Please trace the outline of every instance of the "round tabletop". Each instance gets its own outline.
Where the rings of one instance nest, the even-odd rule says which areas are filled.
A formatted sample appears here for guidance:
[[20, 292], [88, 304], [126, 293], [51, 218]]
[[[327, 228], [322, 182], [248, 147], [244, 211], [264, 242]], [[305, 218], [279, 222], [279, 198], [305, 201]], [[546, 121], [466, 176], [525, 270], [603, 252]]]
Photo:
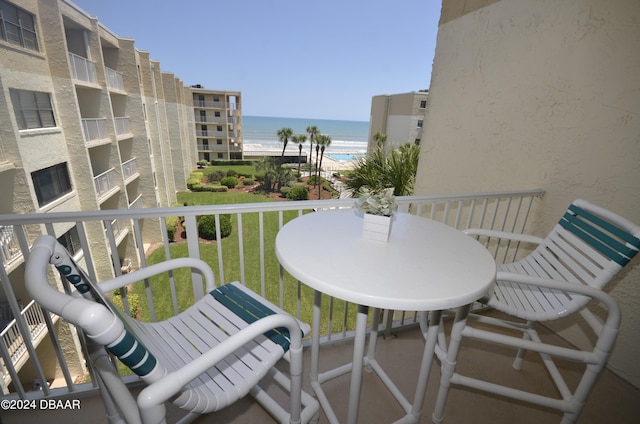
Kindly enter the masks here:
[[488, 293], [495, 281], [496, 264], [489, 252], [477, 241], [452, 227], [424, 218], [404, 213], [394, 213], [391, 232], [388, 242], [367, 240], [362, 237], [362, 213], [356, 209], [344, 209], [309, 213], [290, 221], [280, 230], [276, 238], [276, 254], [281, 264], [292, 276], [315, 290], [353, 303], [374, 307], [399, 310], [438, 310], [458, 307], [473, 302]]

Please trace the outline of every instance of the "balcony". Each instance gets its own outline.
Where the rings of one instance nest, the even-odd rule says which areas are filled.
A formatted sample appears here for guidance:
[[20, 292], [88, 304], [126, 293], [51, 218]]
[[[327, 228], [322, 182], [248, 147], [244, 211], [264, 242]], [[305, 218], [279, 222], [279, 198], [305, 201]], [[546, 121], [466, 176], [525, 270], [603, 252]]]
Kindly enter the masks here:
[[122, 94], [127, 94], [124, 87], [124, 83], [123, 74], [110, 68], [105, 67], [106, 76], [107, 80], [107, 86], [110, 91], [118, 92]]
[[[23, 247], [29, 245], [36, 236], [25, 231], [28, 226], [39, 224], [47, 231], [52, 231], [54, 223], [67, 222], [80, 228], [98, 222], [105, 224], [105, 234], [111, 246], [115, 246], [119, 237], [118, 224], [131, 220], [135, 223], [130, 228], [135, 240], [144, 240], [141, 228], [159, 224], [162, 234], [166, 236], [166, 218], [174, 216], [184, 217], [185, 242], [172, 243], [165, 236], [159, 248], [166, 256], [178, 245], [184, 247], [187, 256], [206, 259], [216, 271], [217, 284], [238, 280], [303, 320], [309, 321], [312, 298], [302, 285], [281, 270], [272, 249], [273, 239], [280, 228], [291, 219], [318, 209], [354, 207], [353, 199], [241, 204], [57, 213], [0, 216], [0, 225], [14, 227]], [[400, 210], [427, 217], [460, 229], [473, 226], [489, 229], [522, 232], [529, 219], [536, 220], [536, 216], [530, 216], [543, 192], [535, 191], [484, 193], [438, 196], [416, 196], [399, 198]], [[379, 342], [379, 358], [404, 393], [412, 393], [416, 378], [408, 364], [417, 364], [422, 353], [422, 335], [417, 327], [418, 313], [396, 311], [382, 332], [391, 337]], [[448, 422], [497, 422], [495, 412], [499, 407], [505, 422], [558, 422], [558, 414], [543, 409], [515, 404], [465, 391], [452, 391], [450, 405], [461, 405], [453, 411], [457, 418]], [[93, 383], [76, 383], [74, 378], [66, 378], [44, 388], [47, 379], [43, 371], [36, 371], [36, 377], [43, 389], [28, 393], [24, 388], [25, 382], [12, 381], [14, 389], [5, 397], [27, 399], [83, 398], [80, 411], [47, 411], [47, 422], [81, 421], [105, 416], [101, 403], [84, 397], [96, 392]], [[625, 417], [634, 417], [634, 407], [640, 399], [640, 395], [607, 371], [601, 378], [590, 398], [581, 423], [625, 422]], [[321, 367], [348, 362], [352, 352], [350, 341], [353, 336], [351, 317], [355, 314], [356, 306], [326, 298], [322, 302], [329, 307], [323, 314]], [[389, 422], [403, 415], [401, 409], [372, 375], [365, 373], [363, 405], [367, 405], [361, 416], [363, 422]], [[220, 244], [198, 242], [196, 223], [199, 215], [232, 215], [233, 233]], [[218, 422], [273, 422], [248, 398], [214, 416]], [[331, 389], [327, 391], [340, 415], [345, 415], [349, 378], [341, 377], [329, 383]], [[475, 353], [485, 368], [489, 363], [510, 373], [510, 353], [488, 350]], [[438, 370], [435, 364], [422, 422], [428, 422], [437, 383]], [[518, 254], [519, 246], [511, 245], [498, 247], [493, 253], [499, 261]], [[38, 417], [19, 410], [6, 415], [6, 423], [18, 422], [28, 416], [37, 421]], [[156, 320], [156, 300], [152, 296], [142, 303], [151, 320]], [[539, 386], [537, 362], [523, 384]], [[307, 240], [300, 234], [300, 246], [322, 259], [322, 252], [313, 252], [313, 240]], [[63, 355], [58, 355], [61, 374], [70, 375], [72, 368]], [[5, 271], [4, 287], [21, 284], [20, 279]], [[40, 352], [28, 350], [35, 370], [43, 359]], [[115, 273], [121, 272], [117, 252], [112, 252]], [[296, 293], [297, 299], [285, 304], [284, 293]], [[79, 231], [82, 246], [90, 244], [85, 231]], [[8, 375], [17, 375], [17, 366], [9, 362]], [[175, 422], [175, 411], [169, 409], [169, 422]], [[178, 308], [179, 299], [173, 295], [169, 301]], [[136, 391], [135, 378], [127, 376], [132, 380], [132, 389]], [[24, 321], [21, 329], [27, 328], [26, 319], [18, 318]], [[542, 385], [540, 390], [550, 390], [549, 386]], [[320, 423], [328, 422], [322, 415]], [[141, 266], [145, 266], [145, 259], [141, 258]], [[249, 231], [255, 227], [261, 231]], [[310, 363], [307, 355], [305, 365]], [[55, 339], [60, 335], [50, 334]]]
[[218, 116], [218, 117], [210, 115], [203, 116], [198, 114], [197, 113], [194, 117], [195, 122], [200, 123], [222, 124], [226, 123], [225, 117], [223, 116]]
[[98, 86], [98, 82], [95, 63], [85, 58], [70, 52], [69, 53], [69, 57], [72, 75], [72, 79], [78, 82], [86, 83], [94, 86]]
[[0, 224], [0, 253], [3, 265], [6, 268], [22, 255], [17, 236], [12, 225], [6, 226]]
[[111, 141], [107, 133], [106, 124], [106, 118], [83, 118], [82, 121], [83, 132], [85, 143], [89, 145], [97, 145], [105, 143], [112, 142]]
[[136, 158], [132, 158], [123, 163], [122, 164], [123, 174], [126, 185], [127, 184], [132, 181], [139, 176], [136, 163]]
[[119, 190], [117, 183], [117, 175], [114, 167], [94, 177], [94, 181], [96, 190], [98, 197], [99, 202], [101, 203], [110, 197], [114, 194]]
[[129, 138], [133, 136], [130, 130], [129, 121], [129, 117], [115, 117], [114, 120], [115, 124], [116, 134], [119, 139]]

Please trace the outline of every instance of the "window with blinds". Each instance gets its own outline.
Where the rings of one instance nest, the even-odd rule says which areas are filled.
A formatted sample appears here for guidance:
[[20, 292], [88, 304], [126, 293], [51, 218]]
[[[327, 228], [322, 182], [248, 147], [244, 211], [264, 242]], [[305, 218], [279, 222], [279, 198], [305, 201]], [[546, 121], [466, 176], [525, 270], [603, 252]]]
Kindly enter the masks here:
[[0, 0], [0, 39], [32, 50], [39, 51], [36, 27], [36, 21], [35, 16], [10, 3]]
[[20, 130], [39, 128], [55, 127], [56, 123], [49, 93], [32, 91], [11, 89], [10, 92], [17, 123]]

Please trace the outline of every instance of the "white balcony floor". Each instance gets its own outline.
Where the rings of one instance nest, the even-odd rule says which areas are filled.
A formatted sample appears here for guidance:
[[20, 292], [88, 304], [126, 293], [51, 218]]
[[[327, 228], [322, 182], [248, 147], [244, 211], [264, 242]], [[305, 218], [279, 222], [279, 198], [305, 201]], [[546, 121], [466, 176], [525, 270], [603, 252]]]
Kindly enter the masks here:
[[[445, 423], [504, 424], [517, 423], [521, 424], [558, 423], [562, 414], [558, 412], [465, 389], [452, 388], [445, 412]], [[531, 353], [527, 354], [523, 370], [519, 372], [512, 369], [511, 364], [515, 351], [480, 344], [466, 339], [459, 361], [459, 370], [472, 373], [477, 376], [489, 375], [497, 382], [512, 382], [520, 388], [550, 394], [555, 390], [537, 356]], [[640, 390], [630, 385], [609, 370], [605, 370], [592, 390], [578, 424], [627, 423], [636, 423], [640, 412]], [[417, 328], [398, 333], [396, 338], [379, 341], [377, 354], [380, 362], [405, 395], [411, 399], [423, 345], [422, 335]], [[70, 422], [90, 422], [94, 424], [108, 423], [99, 397], [81, 398], [81, 407], [80, 411], [12, 412], [2, 411], [0, 418], [2, 424], [34, 423], [63, 424]], [[383, 423], [392, 422], [404, 415], [400, 407], [378, 378], [372, 373], [365, 373], [359, 419], [360, 423]], [[220, 412], [202, 417], [195, 423], [271, 423], [275, 422], [249, 397]], [[346, 421], [349, 374], [326, 383], [323, 386], [340, 420]], [[350, 342], [342, 342], [321, 348], [321, 371], [349, 361], [352, 353]], [[434, 363], [421, 422], [429, 424], [438, 384], [439, 374], [438, 364]], [[175, 422], [182, 413], [168, 406], [168, 422]], [[560, 368], [569, 374], [568, 381], [576, 374], [572, 369], [572, 364], [559, 363]], [[307, 350], [305, 358], [305, 367], [308, 374], [309, 354]], [[321, 413], [320, 423], [327, 423], [326, 417]], [[558, 338], [551, 334], [545, 337]]]

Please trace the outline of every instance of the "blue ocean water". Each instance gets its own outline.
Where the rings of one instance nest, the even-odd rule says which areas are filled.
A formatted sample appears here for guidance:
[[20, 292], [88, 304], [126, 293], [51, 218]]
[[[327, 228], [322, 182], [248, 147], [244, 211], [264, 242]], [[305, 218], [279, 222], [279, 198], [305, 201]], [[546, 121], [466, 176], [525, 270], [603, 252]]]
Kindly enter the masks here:
[[[283, 128], [292, 128], [295, 134], [306, 133], [306, 128], [311, 125], [316, 125], [322, 134], [327, 134], [332, 140], [331, 145], [325, 149], [325, 155], [361, 155], [366, 153], [369, 127], [369, 122], [361, 121], [351, 121], [316, 119], [247, 116], [243, 115], [242, 119], [243, 127], [244, 150], [281, 150], [282, 146], [277, 137], [277, 131]], [[295, 143], [289, 143], [286, 150], [297, 151], [298, 147]], [[306, 152], [309, 148], [309, 141], [302, 145]]]

